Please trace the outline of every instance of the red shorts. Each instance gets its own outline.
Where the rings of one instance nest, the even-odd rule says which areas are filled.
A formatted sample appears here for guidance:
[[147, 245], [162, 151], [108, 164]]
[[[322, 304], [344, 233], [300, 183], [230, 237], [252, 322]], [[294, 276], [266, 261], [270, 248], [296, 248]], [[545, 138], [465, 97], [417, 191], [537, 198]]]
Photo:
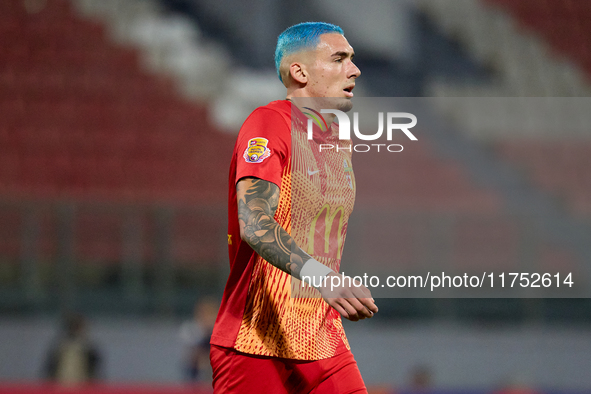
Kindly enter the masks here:
[[305, 361], [253, 355], [239, 352], [233, 349], [211, 345], [210, 358], [213, 371], [213, 386], [215, 394], [235, 393], [288, 394], [286, 393], [335, 394], [368, 393], [351, 351], [347, 351], [328, 359], [313, 361]]

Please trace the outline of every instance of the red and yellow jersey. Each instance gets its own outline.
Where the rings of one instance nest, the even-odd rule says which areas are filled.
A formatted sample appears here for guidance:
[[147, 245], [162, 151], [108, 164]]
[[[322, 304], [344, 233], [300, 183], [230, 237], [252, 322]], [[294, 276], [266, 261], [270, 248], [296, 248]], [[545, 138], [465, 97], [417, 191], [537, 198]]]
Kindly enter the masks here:
[[[338, 126], [323, 132], [315, 126], [313, 140], [307, 140], [307, 117], [288, 101], [275, 101], [254, 111], [241, 128], [233, 153], [229, 183], [229, 218], [228, 241], [231, 270], [212, 337], [211, 343], [251, 354], [305, 360], [326, 359], [349, 349], [339, 314], [322, 299], [317, 291], [272, 265], [256, 254], [245, 241], [240, 239], [235, 185], [243, 177], [255, 177], [274, 183], [280, 187], [279, 203], [274, 218], [294, 239], [299, 246], [317, 260], [339, 272], [348, 219], [354, 205], [355, 185], [351, 164], [351, 141], [338, 141]], [[320, 144], [331, 145], [335, 148], [320, 151]]]

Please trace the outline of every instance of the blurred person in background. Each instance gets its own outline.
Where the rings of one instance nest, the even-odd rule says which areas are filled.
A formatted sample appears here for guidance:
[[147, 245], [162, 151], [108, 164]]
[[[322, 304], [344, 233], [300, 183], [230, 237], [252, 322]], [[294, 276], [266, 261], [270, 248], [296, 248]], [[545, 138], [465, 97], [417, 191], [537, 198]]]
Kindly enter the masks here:
[[427, 366], [423, 364], [417, 364], [411, 369], [410, 374], [409, 389], [413, 392], [427, 392], [432, 390], [433, 388], [432, 382], [433, 378], [432, 370]]
[[188, 381], [193, 382], [200, 381], [211, 381], [209, 357], [210, 349], [210, 340], [219, 306], [219, 302], [214, 297], [205, 297], [199, 301], [195, 305], [192, 319], [182, 324], [180, 331], [181, 340], [186, 348], [186, 352], [183, 371], [184, 375]]
[[[351, 140], [338, 140], [338, 129], [329, 116], [325, 116], [327, 130], [315, 129], [313, 141], [308, 141], [305, 127], [307, 118], [291, 100], [297, 98], [314, 98], [313, 110], [332, 107], [346, 112], [352, 108], [353, 87], [360, 71], [353, 62], [354, 53], [340, 27], [322, 22], [307, 22], [290, 27], [279, 36], [275, 56], [277, 74], [287, 89], [286, 98], [256, 109], [243, 124], [236, 142], [231, 163], [229, 185], [229, 223], [228, 240], [231, 269], [212, 336], [211, 357], [214, 393], [368, 393], [342, 327], [341, 316], [353, 321], [372, 317], [378, 310], [368, 288], [345, 283], [331, 289], [331, 278], [338, 275], [347, 222], [353, 206], [355, 192], [351, 169]], [[325, 237], [324, 224], [316, 225], [323, 212], [329, 217], [344, 225]], [[317, 170], [292, 167], [292, 150], [295, 156], [314, 157], [313, 164]], [[335, 152], [318, 154], [318, 143], [328, 140], [342, 149]], [[313, 239], [317, 234], [328, 247], [312, 251]], [[303, 211], [296, 221], [292, 221], [292, 208], [296, 206]], [[310, 277], [309, 286], [301, 286], [298, 280]], [[291, 200], [297, 189], [300, 201]], [[291, 237], [297, 233], [303, 236], [296, 239]]]
[[86, 320], [82, 315], [75, 313], [70, 313], [65, 316], [62, 323], [62, 330], [60, 337], [52, 347], [47, 357], [45, 371], [48, 379], [59, 384], [67, 386], [85, 384], [97, 379], [100, 365], [100, 355], [97, 349], [88, 339], [86, 333]]

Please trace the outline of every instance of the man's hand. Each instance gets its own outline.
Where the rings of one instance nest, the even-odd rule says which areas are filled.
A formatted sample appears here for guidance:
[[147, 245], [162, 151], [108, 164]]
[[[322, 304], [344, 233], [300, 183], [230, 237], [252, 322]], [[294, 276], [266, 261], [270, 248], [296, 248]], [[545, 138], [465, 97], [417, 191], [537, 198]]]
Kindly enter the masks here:
[[[349, 320], [354, 321], [371, 317], [379, 311], [372, 296], [370, 290], [358, 282], [359, 286], [355, 286], [353, 280], [349, 280], [341, 281], [342, 277], [332, 271], [326, 278], [326, 286], [318, 288], [324, 300], [332, 307], [338, 311], [341, 315]], [[339, 286], [335, 287], [331, 289], [331, 278], [336, 276], [339, 280]]]

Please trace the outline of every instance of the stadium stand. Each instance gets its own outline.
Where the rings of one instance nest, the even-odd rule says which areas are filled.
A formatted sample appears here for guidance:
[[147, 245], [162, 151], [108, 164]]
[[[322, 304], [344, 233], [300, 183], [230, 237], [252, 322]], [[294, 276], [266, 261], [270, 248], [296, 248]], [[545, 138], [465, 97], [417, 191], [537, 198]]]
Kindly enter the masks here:
[[[357, 190], [357, 204], [380, 207], [397, 211], [485, 213], [498, 212], [501, 205], [500, 197], [492, 190], [479, 187], [471, 181], [467, 172], [461, 165], [452, 159], [444, 159], [440, 157], [428, 137], [421, 136], [421, 144], [410, 143], [401, 139], [391, 141], [405, 147], [400, 154], [391, 153], [381, 154], [372, 153], [354, 155]], [[383, 167], [384, 172], [375, 170]]]
[[[2, 118], [2, 186], [4, 194], [32, 198], [69, 198], [87, 200], [162, 202], [182, 204], [215, 201], [225, 195], [225, 177], [213, 176], [227, 165], [223, 152], [228, 152], [233, 143], [233, 138], [219, 133], [209, 124], [204, 107], [179, 98], [167, 78], [146, 73], [140, 67], [136, 50], [111, 44], [102, 24], [77, 17], [67, 1], [53, 0], [37, 12], [28, 12], [22, 1], [11, 0], [3, 4], [5, 11], [2, 24], [4, 31], [20, 38], [2, 42], [4, 51], [2, 77], [6, 118]], [[449, 190], [450, 200], [431, 199], [431, 203], [446, 204], [465, 189], [470, 196], [470, 188], [452, 164], [440, 168], [442, 172], [433, 176]], [[397, 178], [406, 177], [408, 181], [400, 191], [402, 200], [416, 202], [415, 194], [434, 186], [432, 179], [409, 179], [403, 170]], [[435, 158], [420, 152], [416, 164], [423, 168], [437, 167]], [[130, 29], [131, 33], [141, 36], [136, 29]], [[85, 229], [94, 226], [79, 225]]]
[[490, 143], [498, 153], [501, 160], [507, 160], [521, 173], [531, 180], [531, 186], [552, 194], [559, 206], [564, 206], [573, 216], [588, 215], [591, 194], [583, 175], [590, 154], [588, 133], [589, 117], [588, 105], [590, 73], [588, 56], [589, 50], [587, 18], [590, 9], [588, 3], [565, 0], [545, 1], [463, 0], [456, 3], [458, 8], [439, 6], [437, 2], [423, 3], [423, 8], [441, 27], [448, 35], [458, 35], [469, 52], [483, 63], [493, 65], [499, 76], [493, 84], [473, 86], [434, 81], [430, 92], [438, 96], [512, 97], [516, 95], [525, 96], [555, 97], [545, 102], [537, 97], [528, 100], [504, 99], [474, 101], [471, 106], [461, 105], [451, 109], [462, 124], [462, 131], [472, 137]]
[[[533, 138], [517, 140], [507, 138], [498, 143], [498, 149], [501, 157], [510, 161], [529, 175], [535, 185], [555, 196], [558, 203], [566, 207], [573, 216], [589, 216], [591, 203], [591, 190], [586, 173], [590, 165], [591, 147], [588, 137], [588, 128], [582, 133], [581, 138], [573, 138], [568, 131], [558, 126], [554, 134], [561, 139]], [[591, 6], [588, 2], [564, 0], [534, 2], [525, 0], [516, 1], [486, 0], [489, 5], [505, 11], [520, 25], [522, 30], [534, 35], [545, 42], [551, 50], [555, 57], [567, 58], [579, 67], [584, 74], [583, 83], [591, 81], [591, 43], [589, 42]]]
[[[496, 76], [487, 83], [463, 82], [451, 79], [434, 78], [427, 90], [431, 95], [442, 98], [436, 102], [442, 111], [455, 120], [458, 128], [474, 147], [494, 153], [488, 168], [477, 166], [469, 168], [475, 177], [492, 174], [505, 203], [512, 211], [537, 212], [533, 215], [547, 221], [546, 232], [555, 234], [549, 238], [578, 239], [578, 247], [550, 246], [541, 248], [527, 259], [542, 268], [569, 267], [585, 271], [589, 247], [580, 235], [580, 222], [588, 213], [591, 192], [584, 178], [590, 154], [588, 133], [589, 73], [584, 60], [588, 49], [585, 21], [588, 5], [569, 1], [530, 1], [463, 0], [452, 2], [420, 2], [421, 8], [444, 34], [459, 41], [468, 54], [493, 70]], [[517, 228], [524, 229], [533, 224], [519, 220], [504, 230], [500, 227], [493, 232], [485, 228], [458, 229], [469, 248], [457, 245], [455, 261], [460, 264], [485, 255], [469, 252], [473, 245], [480, 245], [472, 250], [487, 250], [487, 242], [479, 242], [477, 234], [488, 234], [490, 238], [503, 238]], [[500, 264], [524, 262], [522, 252], [511, 243], [520, 238], [522, 246], [528, 242], [517, 234], [497, 243]], [[558, 237], [553, 228], [570, 228], [569, 235]], [[550, 203], [532, 204], [536, 200], [544, 199]], [[532, 205], [523, 204], [525, 194]], [[456, 149], [458, 159], [465, 155]]]
[[[223, 248], [211, 248], [213, 233], [223, 237], [223, 223], [208, 220], [208, 215], [219, 210], [220, 196], [226, 195], [226, 169], [234, 138], [218, 132], [209, 120], [205, 104], [189, 100], [178, 93], [168, 76], [147, 71], [142, 67], [138, 50], [112, 42], [103, 23], [79, 17], [69, 1], [55, 0], [44, 2], [9, 0], [0, 4], [0, 54], [0, 187], [2, 198], [2, 261], [15, 263], [3, 277], [7, 284], [20, 285], [29, 267], [41, 282], [36, 292], [42, 292], [61, 283], [56, 275], [44, 271], [59, 272], [58, 261], [66, 261], [78, 270], [90, 270], [90, 283], [100, 282], [110, 267], [125, 276], [125, 260], [138, 261], [139, 270], [132, 271], [138, 277], [165, 253], [173, 263], [186, 264], [200, 262], [206, 267], [223, 259]], [[159, 225], [175, 233], [167, 245], [161, 246]], [[158, 214], [161, 209], [173, 211], [169, 218]]]
[[[11, 0], [3, 3], [2, 25], [7, 34], [20, 38], [3, 40], [2, 73], [3, 111], [2, 128], [2, 156], [8, 163], [3, 167], [2, 184], [4, 192], [43, 197], [71, 197], [107, 199], [158, 200], [182, 202], [210, 199], [225, 191], [225, 179], [207, 176], [202, 163], [207, 162], [214, 168], [226, 167], [223, 152], [228, 153], [231, 137], [212, 135], [217, 132], [208, 121], [205, 106], [191, 103], [179, 97], [165, 78], [148, 74], [140, 69], [137, 51], [110, 44], [99, 24], [75, 17], [66, 1], [52, 0], [39, 12], [31, 13], [24, 9], [23, 2]], [[208, 179], [208, 188], [204, 189], [200, 181]]]
[[524, 141], [507, 141], [499, 142], [498, 151], [502, 157], [512, 163], [531, 178], [534, 185], [551, 194], [556, 198], [556, 202], [567, 209], [570, 214], [576, 217], [584, 217], [588, 219], [591, 213], [591, 185], [589, 181], [588, 170], [591, 166], [591, 145], [589, 141], [559, 141], [528, 140]]
[[491, 5], [495, 5], [504, 9], [514, 16], [525, 29], [532, 31], [541, 36], [552, 48], [556, 53], [567, 57], [581, 65], [586, 72], [591, 74], [591, 55], [589, 37], [591, 33], [591, 26], [589, 22], [591, 15], [591, 4], [585, 1], [567, 0], [546, 0], [537, 2], [524, 0], [517, 1], [499, 0], [487, 0]]
[[[481, 64], [485, 64], [494, 69], [497, 77], [492, 84], [450, 84], [443, 80], [433, 80], [428, 95], [450, 97], [562, 97], [566, 96], [577, 97], [585, 97], [589, 95], [588, 79], [578, 67], [567, 59], [555, 56], [544, 39], [524, 29], [503, 8], [490, 6], [492, 2], [480, 0], [459, 0], [452, 3], [419, 1], [422, 10], [437, 23], [443, 33], [456, 38]], [[515, 8], [523, 1], [514, 1]]]

